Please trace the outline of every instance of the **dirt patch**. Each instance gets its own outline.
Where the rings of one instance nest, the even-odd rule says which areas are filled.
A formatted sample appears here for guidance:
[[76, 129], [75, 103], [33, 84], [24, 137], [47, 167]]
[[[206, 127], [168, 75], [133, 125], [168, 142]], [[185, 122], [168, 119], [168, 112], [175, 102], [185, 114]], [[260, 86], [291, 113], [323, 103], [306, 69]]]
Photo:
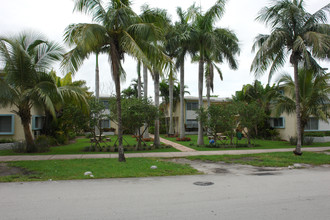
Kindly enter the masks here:
[[261, 162], [264, 161], [256, 157], [242, 157], [238, 159], [231, 159], [231, 161], [259, 161]]
[[12, 167], [10, 166], [6, 163], [0, 163], [0, 176], [4, 176], [17, 175], [29, 175], [34, 173], [23, 168], [17, 167]]
[[222, 174], [226, 173], [228, 173], [230, 172], [226, 169], [222, 168], [214, 168], [214, 173], [224, 173]]
[[[200, 172], [205, 174], [228, 175], [255, 175], [259, 176], [276, 175], [281, 174], [281, 171], [283, 171], [283, 168], [266, 167], [256, 167], [249, 165], [245, 165], [233, 163], [227, 163], [220, 161], [217, 162], [211, 161], [189, 160], [184, 158], [176, 158], [172, 159], [166, 159], [166, 161], [169, 161], [182, 164], [188, 164], [199, 171]], [[253, 160], [256, 158], [254, 157], [246, 157], [247, 160]]]

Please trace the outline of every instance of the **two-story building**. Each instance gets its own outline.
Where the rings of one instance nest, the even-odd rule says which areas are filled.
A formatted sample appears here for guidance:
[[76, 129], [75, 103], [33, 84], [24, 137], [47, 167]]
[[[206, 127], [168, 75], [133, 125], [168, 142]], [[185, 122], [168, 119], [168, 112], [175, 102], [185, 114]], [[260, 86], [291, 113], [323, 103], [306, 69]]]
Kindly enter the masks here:
[[[190, 96], [185, 96], [184, 99], [184, 121], [186, 134], [197, 134], [198, 130], [198, 123], [196, 111], [198, 108], [198, 97]], [[173, 121], [174, 133], [179, 133], [180, 131], [181, 122], [180, 117], [180, 102], [178, 102], [174, 108], [173, 113]], [[211, 97], [210, 100], [211, 104], [219, 104], [228, 102], [228, 98], [223, 98]], [[207, 107], [207, 98], [203, 96], [203, 105], [206, 109]], [[164, 113], [168, 121], [169, 119], [169, 106], [167, 106], [167, 111]]]

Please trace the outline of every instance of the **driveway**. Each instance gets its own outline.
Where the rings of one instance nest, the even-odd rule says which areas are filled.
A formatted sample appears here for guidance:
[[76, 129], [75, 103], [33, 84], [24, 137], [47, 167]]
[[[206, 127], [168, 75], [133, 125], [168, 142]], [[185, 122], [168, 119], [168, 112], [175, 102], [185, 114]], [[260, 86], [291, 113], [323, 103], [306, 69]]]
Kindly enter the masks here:
[[70, 181], [59, 181], [12, 183], [0, 183], [0, 219], [112, 219], [139, 219], [143, 220], [150, 219], [183, 219], [192, 220], [197, 219], [287, 219], [329, 219], [330, 213], [330, 166], [312, 167], [305, 169], [289, 169], [259, 168], [242, 165], [235, 165], [231, 166], [224, 164], [201, 163], [194, 166], [210, 166], [204, 170], [213, 174], [190, 176], [156, 177]]

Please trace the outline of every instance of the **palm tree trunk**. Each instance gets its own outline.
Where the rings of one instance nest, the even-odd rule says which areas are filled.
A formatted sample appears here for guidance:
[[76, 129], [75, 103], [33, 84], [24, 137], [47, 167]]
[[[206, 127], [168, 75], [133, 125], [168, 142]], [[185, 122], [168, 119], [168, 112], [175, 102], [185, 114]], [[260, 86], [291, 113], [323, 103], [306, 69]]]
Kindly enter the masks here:
[[[95, 74], [95, 95], [97, 100], [99, 100], [99, 66], [98, 53], [96, 53], [96, 59]], [[99, 130], [98, 126], [95, 126], [95, 132], [96, 136], [97, 134], [101, 135], [100, 128]]]
[[141, 81], [140, 66], [139, 64], [138, 66], [139, 69], [138, 72], [137, 86], [138, 92], [138, 97], [140, 100], [142, 96], [141, 91], [141, 85], [142, 85]]
[[[204, 66], [204, 62], [205, 61], [201, 60], [199, 62], [199, 79], [198, 84], [199, 102], [199, 108], [200, 110], [203, 106], [203, 84]], [[198, 124], [198, 136], [197, 145], [204, 145], [203, 134], [203, 126], [201, 121], [199, 119]]]
[[[148, 70], [146, 65], [143, 65], [143, 79], [144, 85], [143, 89], [144, 93], [144, 98], [147, 99], [148, 99]], [[144, 123], [144, 128], [146, 129], [143, 135], [143, 138], [149, 138], [149, 129], [146, 127], [148, 127], [147, 123]]]
[[170, 115], [169, 128], [169, 134], [172, 135], [173, 135], [174, 131], [173, 130], [173, 85], [174, 83], [173, 76], [170, 76], [169, 81], [169, 112], [170, 110], [169, 115]]
[[295, 90], [296, 102], [296, 112], [297, 122], [296, 126], [297, 134], [297, 144], [295, 150], [293, 151], [295, 155], [300, 155], [302, 154], [301, 149], [301, 142], [302, 144], [301, 135], [301, 115], [299, 91], [298, 67], [298, 63], [297, 58], [294, 57], [293, 59], [294, 75]]
[[25, 138], [26, 144], [26, 149], [27, 153], [31, 153], [35, 152], [35, 147], [32, 134], [30, 128], [30, 124], [25, 122], [24, 123], [22, 122]]
[[113, 75], [115, 75], [115, 79], [116, 97], [117, 108], [118, 118], [117, 117], [118, 125], [118, 156], [119, 154], [118, 161], [120, 162], [124, 162], [126, 161], [124, 153], [124, 151], [122, 143], [123, 139], [122, 134], [122, 125], [121, 106], [121, 99], [120, 82], [120, 78], [119, 73]]
[[180, 67], [180, 137], [181, 139], [185, 137], [185, 128], [184, 124], [185, 120], [184, 119], [184, 84], [184, 61], [182, 61]]
[[[207, 92], [206, 97], [207, 95], [207, 106], [209, 109], [210, 105], [210, 95], [211, 85], [211, 81], [210, 76], [212, 75], [209, 75], [211, 74], [207, 75]], [[211, 133], [211, 132], [209, 128], [208, 128], [207, 132], [209, 136]], [[208, 120], [210, 123], [210, 114], [208, 114]]]
[[[155, 101], [155, 105], [157, 108], [158, 110], [159, 106], [159, 73], [158, 71], [154, 71], [154, 83]], [[155, 146], [159, 146], [160, 145], [159, 130], [159, 116], [157, 116], [157, 118], [155, 120], [154, 138], [154, 144]]]
[[25, 139], [26, 145], [26, 151], [29, 153], [35, 152], [35, 146], [33, 138], [30, 127], [31, 121], [31, 113], [30, 109], [26, 108], [20, 108], [18, 114], [19, 118], [20, 117], [24, 132]]
[[99, 98], [99, 66], [98, 57], [98, 53], [96, 53], [96, 60], [95, 75], [95, 94], [97, 101]]

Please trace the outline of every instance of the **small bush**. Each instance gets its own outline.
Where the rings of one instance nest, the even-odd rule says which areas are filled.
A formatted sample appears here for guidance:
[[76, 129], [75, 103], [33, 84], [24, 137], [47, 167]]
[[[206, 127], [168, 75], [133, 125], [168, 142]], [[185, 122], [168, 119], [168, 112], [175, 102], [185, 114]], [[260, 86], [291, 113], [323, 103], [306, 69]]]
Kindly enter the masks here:
[[305, 137], [304, 139], [304, 143], [302, 144], [307, 145], [312, 145], [314, 142], [314, 138], [312, 137]]
[[[314, 142], [314, 138], [312, 137], [304, 137], [304, 139], [302, 145], [312, 145]], [[290, 145], [297, 145], [297, 137], [290, 137]]]
[[152, 138], [143, 138], [142, 140], [145, 142], [153, 142], [155, 140]]
[[311, 132], [306, 132], [303, 134], [307, 137], [322, 137], [326, 136], [326, 132], [318, 131], [315, 131]]
[[295, 137], [290, 136], [289, 141], [291, 146], [292, 145], [296, 145], [297, 143], [297, 138]]
[[20, 142], [22, 141], [18, 142], [15, 142], [12, 148], [13, 152], [18, 153], [25, 153], [26, 151], [26, 142], [24, 141]]
[[92, 138], [93, 136], [93, 134], [92, 133], [88, 133], [84, 136], [87, 138]]
[[69, 132], [68, 135], [69, 140], [71, 140], [75, 139], [76, 135], [77, 134], [73, 132]]
[[13, 143], [16, 141], [14, 139], [10, 138], [8, 139], [0, 139], [0, 143]]
[[48, 137], [44, 135], [40, 135], [35, 141], [36, 152], [39, 152], [40, 153], [49, 151], [50, 145], [50, 141], [49, 137]]
[[191, 138], [189, 137], [186, 137], [182, 138], [176, 138], [176, 141], [191, 141]]

